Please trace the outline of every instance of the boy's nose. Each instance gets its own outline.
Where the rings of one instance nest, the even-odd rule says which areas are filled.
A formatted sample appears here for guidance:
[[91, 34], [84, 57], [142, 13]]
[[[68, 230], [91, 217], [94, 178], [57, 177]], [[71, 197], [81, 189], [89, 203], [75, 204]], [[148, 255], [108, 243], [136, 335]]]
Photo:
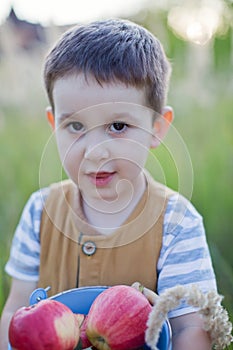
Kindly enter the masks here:
[[93, 145], [86, 147], [84, 155], [84, 158], [88, 160], [94, 160], [105, 159], [109, 158], [109, 153], [106, 147], [106, 144], [104, 147], [104, 145], [100, 143], [101, 144]]
[[98, 132], [90, 132], [86, 139], [86, 144], [84, 154], [84, 158], [88, 160], [95, 160], [106, 159], [110, 157], [109, 146], [109, 140], [105, 140], [100, 138], [98, 134]]

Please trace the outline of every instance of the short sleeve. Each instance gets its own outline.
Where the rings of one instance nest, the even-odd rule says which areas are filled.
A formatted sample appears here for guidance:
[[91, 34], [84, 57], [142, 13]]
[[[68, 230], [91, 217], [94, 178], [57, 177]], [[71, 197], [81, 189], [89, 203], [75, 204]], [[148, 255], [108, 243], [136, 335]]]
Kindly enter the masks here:
[[29, 281], [37, 281], [39, 276], [40, 247], [40, 242], [39, 238], [41, 215], [42, 213], [44, 200], [47, 195], [48, 189], [43, 189], [32, 194], [25, 206], [13, 238], [10, 253], [9, 259], [5, 267], [5, 271], [12, 277], [22, 280]]
[[[179, 285], [190, 285], [194, 284], [204, 292], [211, 290], [216, 290], [216, 281], [213, 269], [210, 255], [203, 224], [203, 219], [190, 202], [181, 195], [176, 194], [169, 199], [164, 219], [163, 232], [163, 242], [157, 268], [158, 272], [158, 293], [160, 294], [167, 289]], [[174, 317], [195, 311], [195, 309], [183, 303], [176, 309], [171, 311], [168, 317]]]

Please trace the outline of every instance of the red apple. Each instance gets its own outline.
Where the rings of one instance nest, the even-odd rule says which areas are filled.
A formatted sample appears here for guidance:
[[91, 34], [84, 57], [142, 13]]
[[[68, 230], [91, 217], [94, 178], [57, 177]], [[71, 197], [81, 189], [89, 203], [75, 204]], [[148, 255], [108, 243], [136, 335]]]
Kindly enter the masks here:
[[145, 342], [145, 333], [147, 326], [146, 324], [152, 307], [144, 295], [140, 292], [132, 287], [123, 285], [118, 285], [107, 289], [97, 296], [92, 305], [88, 313], [86, 332], [91, 343], [99, 350], [123, 350], [136, 349], [142, 346]]
[[11, 320], [9, 328], [9, 338], [12, 348], [16, 350], [43, 350], [47, 349], [52, 350], [73, 350], [78, 343], [79, 337], [79, 328], [77, 319], [71, 310], [63, 304], [54, 300], [47, 299], [41, 301], [37, 304], [27, 307], [22, 307], [16, 311]]

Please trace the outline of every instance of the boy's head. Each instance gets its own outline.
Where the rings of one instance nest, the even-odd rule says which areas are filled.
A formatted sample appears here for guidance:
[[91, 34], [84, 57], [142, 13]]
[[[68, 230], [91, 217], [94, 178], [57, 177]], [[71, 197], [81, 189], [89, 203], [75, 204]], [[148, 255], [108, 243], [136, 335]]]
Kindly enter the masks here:
[[152, 108], [156, 113], [161, 113], [166, 100], [167, 90], [170, 73], [170, 65], [165, 55], [162, 47], [160, 43], [152, 34], [142, 27], [129, 21], [117, 19], [99, 21], [84, 25], [77, 26], [66, 32], [53, 48], [46, 58], [44, 73], [45, 84], [48, 95], [53, 111], [55, 110], [53, 95], [53, 90], [54, 84], [58, 79], [80, 73], [83, 73], [86, 77], [91, 76], [101, 85], [103, 83], [109, 83], [120, 82], [126, 85], [145, 90], [145, 95], [148, 107]]

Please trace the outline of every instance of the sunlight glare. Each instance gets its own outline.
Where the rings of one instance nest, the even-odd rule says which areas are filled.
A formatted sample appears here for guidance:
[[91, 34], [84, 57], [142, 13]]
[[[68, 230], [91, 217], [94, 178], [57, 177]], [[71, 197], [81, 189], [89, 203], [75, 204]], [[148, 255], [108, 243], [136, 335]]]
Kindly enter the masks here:
[[216, 32], [220, 24], [220, 15], [219, 8], [215, 7], [203, 6], [199, 7], [183, 6], [178, 6], [173, 8], [169, 12], [168, 19], [168, 23], [170, 27], [174, 30], [174, 32], [184, 39], [199, 45], [204, 45], [209, 42]]

